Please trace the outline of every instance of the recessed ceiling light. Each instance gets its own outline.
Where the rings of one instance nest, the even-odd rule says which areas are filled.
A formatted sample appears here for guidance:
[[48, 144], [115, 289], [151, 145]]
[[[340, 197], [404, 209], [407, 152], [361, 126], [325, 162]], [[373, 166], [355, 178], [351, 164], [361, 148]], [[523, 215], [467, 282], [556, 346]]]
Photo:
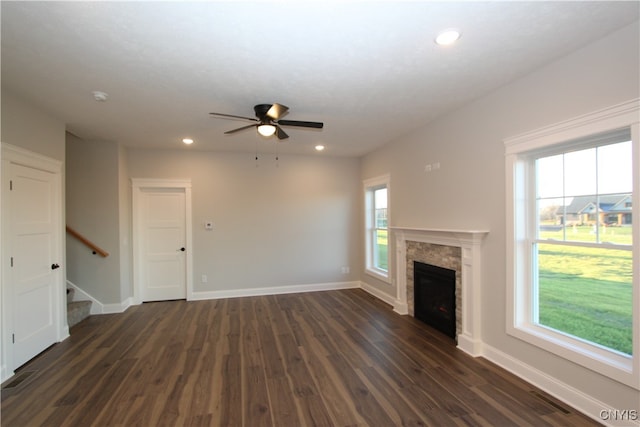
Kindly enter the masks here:
[[181, 141], [185, 144], [189, 145], [193, 143], [194, 141], [193, 139], [189, 138], [185, 138]]
[[444, 45], [450, 45], [456, 42], [460, 38], [461, 34], [458, 30], [454, 29], [449, 29], [439, 33], [435, 40], [438, 45], [446, 46]]
[[325, 146], [323, 145], [316, 145], [315, 147], [316, 151], [323, 151], [325, 148]]

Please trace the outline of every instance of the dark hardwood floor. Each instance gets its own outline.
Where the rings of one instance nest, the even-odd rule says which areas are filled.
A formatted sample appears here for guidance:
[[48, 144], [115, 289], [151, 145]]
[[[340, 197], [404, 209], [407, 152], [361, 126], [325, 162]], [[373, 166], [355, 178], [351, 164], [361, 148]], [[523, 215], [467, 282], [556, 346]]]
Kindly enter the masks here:
[[19, 369], [14, 378], [3, 385], [1, 410], [2, 426], [153, 426], [160, 425], [263, 426], [393, 426], [397, 425], [470, 426], [586, 426], [599, 424], [482, 358], [475, 359], [456, 349], [454, 341], [410, 317], [396, 315], [388, 306], [360, 290], [337, 291], [192, 302], [181, 301], [149, 303], [129, 308], [124, 314], [93, 316], [71, 329], [71, 336]]

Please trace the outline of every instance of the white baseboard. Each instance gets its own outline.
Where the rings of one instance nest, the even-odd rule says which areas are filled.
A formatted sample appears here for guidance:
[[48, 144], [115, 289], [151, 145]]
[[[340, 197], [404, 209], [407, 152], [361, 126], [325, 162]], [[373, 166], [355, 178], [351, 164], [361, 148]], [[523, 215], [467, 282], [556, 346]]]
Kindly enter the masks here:
[[631, 420], [617, 421], [603, 419], [602, 415], [603, 411], [619, 409], [622, 410], [627, 408], [613, 408], [589, 395], [582, 392], [563, 382], [561, 382], [545, 373], [514, 358], [484, 343], [483, 342], [482, 349], [483, 357], [523, 379], [595, 420], [606, 425], [613, 426], [640, 426], [640, 420]]
[[110, 304], [104, 304], [102, 307], [102, 312], [99, 314], [110, 314], [121, 313], [127, 310], [130, 306], [134, 305], [132, 302], [133, 300], [131, 296], [124, 301], [120, 303]]
[[395, 297], [384, 292], [380, 290], [365, 282], [360, 281], [360, 287], [368, 293], [376, 297], [382, 301], [390, 305], [395, 308], [396, 302]]
[[58, 342], [61, 342], [65, 340], [70, 337], [69, 329], [68, 324], [67, 326], [65, 321], [65, 324], [63, 328], [61, 329], [61, 333], [59, 337]]
[[352, 282], [336, 282], [313, 284], [258, 288], [253, 288], [229, 290], [194, 292], [189, 299], [194, 301], [201, 300], [217, 299], [243, 297], [256, 296], [311, 292], [347, 289], [360, 288], [360, 282], [354, 281]]
[[4, 363], [0, 368], [0, 383], [3, 383], [12, 377], [13, 377], [14, 373], [13, 371], [9, 371]]
[[[349, 282], [334, 282], [315, 284], [307, 284], [301, 285], [243, 289], [195, 292], [187, 299], [191, 301], [216, 299], [242, 297], [312, 292], [346, 289], [361, 288], [361, 282], [355, 281]], [[86, 292], [81, 289], [71, 282], [67, 280], [67, 286], [75, 289], [74, 300], [88, 300], [92, 301], [91, 315], [121, 313], [136, 304], [132, 297], [130, 297], [121, 303], [109, 304], [103, 304]]]
[[482, 356], [484, 353], [484, 342], [480, 340], [474, 339], [468, 335], [463, 333], [457, 334], [457, 348], [461, 350], [474, 357]]

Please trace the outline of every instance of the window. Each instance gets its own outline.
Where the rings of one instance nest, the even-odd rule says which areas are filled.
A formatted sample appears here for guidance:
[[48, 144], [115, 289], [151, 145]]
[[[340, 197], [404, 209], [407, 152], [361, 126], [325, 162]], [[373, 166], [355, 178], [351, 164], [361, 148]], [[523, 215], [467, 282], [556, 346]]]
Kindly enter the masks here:
[[364, 181], [365, 191], [365, 213], [366, 235], [365, 241], [366, 249], [366, 271], [380, 279], [389, 282], [389, 234], [388, 230], [389, 220], [389, 210], [388, 206], [389, 190], [389, 176], [385, 176]]
[[532, 309], [533, 323], [628, 355], [632, 355], [632, 224], [624, 220], [625, 210], [619, 206], [632, 194], [632, 148], [628, 133], [615, 136], [622, 142], [537, 157], [534, 161], [534, 170], [536, 191], [537, 233], [531, 240], [533, 283]]
[[640, 231], [637, 212], [632, 211], [639, 198], [637, 184], [640, 173], [640, 153], [638, 139], [638, 101], [620, 107], [609, 109], [601, 115], [597, 113], [506, 141], [507, 163], [507, 270], [508, 308], [507, 329], [510, 334], [640, 390], [639, 293], [638, 263]]

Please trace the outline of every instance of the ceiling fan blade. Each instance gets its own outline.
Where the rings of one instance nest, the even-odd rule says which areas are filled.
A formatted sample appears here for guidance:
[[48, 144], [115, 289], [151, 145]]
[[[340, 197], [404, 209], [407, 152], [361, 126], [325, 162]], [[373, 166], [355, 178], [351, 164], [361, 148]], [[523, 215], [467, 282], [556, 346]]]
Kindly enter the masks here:
[[276, 135], [279, 140], [285, 139], [289, 137], [279, 126], [276, 126]]
[[215, 113], [213, 112], [208, 114], [215, 116], [231, 118], [243, 119], [258, 122], [256, 121], [260, 121], [258, 119], [254, 118], [247, 117], [234, 115], [221, 113]]
[[287, 120], [278, 120], [278, 125], [291, 126], [305, 127], [312, 128], [316, 128], [320, 129], [324, 127], [322, 122], [297, 121]]
[[266, 114], [266, 116], [272, 119], [276, 120], [280, 117], [284, 115], [289, 109], [289, 108], [283, 105], [276, 103], [274, 103], [269, 109]]
[[251, 124], [251, 125], [244, 126], [239, 128], [224, 132], [224, 134], [230, 134], [238, 132], [249, 128], [259, 126], [255, 124]]

